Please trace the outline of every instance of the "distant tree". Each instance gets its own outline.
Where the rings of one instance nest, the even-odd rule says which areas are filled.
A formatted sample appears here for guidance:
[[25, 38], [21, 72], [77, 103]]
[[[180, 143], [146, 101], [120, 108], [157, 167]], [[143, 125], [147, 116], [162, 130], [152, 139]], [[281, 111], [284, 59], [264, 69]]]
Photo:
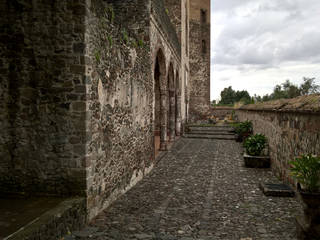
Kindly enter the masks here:
[[239, 102], [240, 101], [246, 104], [250, 103], [251, 102], [251, 98], [249, 94], [246, 90], [241, 90], [243, 91], [237, 91], [235, 95], [235, 102]]
[[277, 99], [285, 98], [285, 94], [283, 90], [282, 91], [282, 86], [280, 85], [276, 85], [274, 88], [273, 92], [270, 96], [270, 99], [274, 100]]
[[220, 104], [224, 105], [233, 104], [235, 101], [236, 93], [232, 88], [230, 85], [228, 88], [224, 88], [224, 90], [220, 92], [221, 99], [219, 103]]
[[234, 91], [230, 85], [229, 87], [224, 89], [220, 94], [221, 98], [221, 101], [218, 103], [221, 105], [232, 105], [237, 102], [241, 102], [245, 104], [247, 104], [252, 103], [252, 99], [250, 95], [247, 90], [238, 91]]
[[284, 98], [294, 98], [300, 96], [300, 91], [299, 87], [293, 84], [288, 80], [286, 80], [285, 83], [282, 84], [284, 94]]
[[303, 77], [303, 82], [300, 86], [299, 90], [301, 95], [306, 95], [310, 94], [319, 93], [320, 87], [319, 85], [315, 84], [315, 78], [311, 78]]
[[261, 102], [262, 101], [262, 97], [256, 94], [255, 93], [253, 97], [255, 103], [256, 102]]

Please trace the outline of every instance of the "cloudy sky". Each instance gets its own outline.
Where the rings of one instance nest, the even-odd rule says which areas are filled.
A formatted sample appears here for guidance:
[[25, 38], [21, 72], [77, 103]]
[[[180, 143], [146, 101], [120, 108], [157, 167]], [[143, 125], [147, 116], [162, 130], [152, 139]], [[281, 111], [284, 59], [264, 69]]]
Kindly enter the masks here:
[[219, 98], [221, 90], [229, 86], [236, 90], [247, 90], [251, 95], [256, 94], [260, 95], [271, 93], [275, 84], [281, 84], [287, 79], [294, 83], [299, 85], [304, 77], [315, 77], [317, 84], [320, 84], [320, 0], [211, 0], [211, 35], [212, 39], [211, 48], [211, 99]]

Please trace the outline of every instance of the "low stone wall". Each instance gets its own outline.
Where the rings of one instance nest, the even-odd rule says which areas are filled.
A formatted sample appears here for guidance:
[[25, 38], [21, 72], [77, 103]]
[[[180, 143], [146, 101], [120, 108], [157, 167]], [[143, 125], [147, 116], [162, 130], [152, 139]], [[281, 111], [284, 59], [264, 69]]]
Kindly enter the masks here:
[[78, 230], [84, 227], [87, 221], [86, 204], [85, 198], [72, 198], [66, 200], [61, 203], [56, 207], [48, 211], [32, 222], [25, 226], [15, 233], [5, 238], [4, 240], [39, 240], [37, 239], [55, 240], [60, 239], [71, 230]]
[[293, 179], [290, 177], [289, 170], [289, 161], [302, 154], [313, 154], [320, 155], [320, 94], [305, 96], [293, 99], [272, 101], [264, 103], [243, 106], [235, 112], [236, 113], [240, 121], [250, 120], [253, 123], [254, 133], [261, 133], [267, 136], [269, 144], [270, 155], [274, 172], [285, 181], [293, 183]]
[[229, 115], [231, 115], [235, 109], [231, 107], [217, 107], [213, 108], [210, 108], [210, 116], [213, 116], [220, 119], [223, 119]]

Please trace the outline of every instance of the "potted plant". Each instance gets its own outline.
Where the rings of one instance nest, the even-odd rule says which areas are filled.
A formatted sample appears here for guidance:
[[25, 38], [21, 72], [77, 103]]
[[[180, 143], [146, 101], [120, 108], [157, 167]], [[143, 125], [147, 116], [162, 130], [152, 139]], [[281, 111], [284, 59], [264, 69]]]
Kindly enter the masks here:
[[250, 121], [244, 121], [246, 122], [241, 122], [234, 125], [234, 129], [236, 134], [237, 134], [237, 141], [240, 142], [244, 141], [247, 137], [251, 135], [253, 131], [252, 124], [252, 122]]
[[320, 206], [320, 156], [315, 156], [308, 154], [310, 155], [303, 155], [290, 162], [291, 166], [291, 175], [298, 181], [297, 187], [302, 199], [307, 205], [311, 207], [316, 206]]
[[247, 167], [262, 168], [266, 168], [270, 167], [270, 160], [269, 156], [267, 156], [263, 155], [265, 149], [267, 144], [267, 138], [262, 134], [256, 134], [251, 136], [246, 139], [243, 145], [245, 149], [244, 159], [246, 168]]
[[296, 222], [298, 239], [308, 240], [319, 239], [320, 233], [320, 170], [320, 156], [314, 156], [309, 154], [307, 155], [303, 155], [290, 162], [291, 166], [290, 170], [291, 174], [298, 182], [297, 187], [301, 199], [305, 204], [304, 211], [304, 215], [296, 217]]

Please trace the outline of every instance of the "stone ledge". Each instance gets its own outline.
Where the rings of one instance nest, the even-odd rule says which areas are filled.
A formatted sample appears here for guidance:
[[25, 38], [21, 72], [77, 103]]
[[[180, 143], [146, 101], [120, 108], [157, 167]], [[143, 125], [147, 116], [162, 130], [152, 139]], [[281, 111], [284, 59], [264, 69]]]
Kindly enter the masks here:
[[319, 114], [320, 112], [320, 94], [313, 94], [290, 99], [283, 99], [265, 102], [247, 105], [244, 105], [238, 108], [238, 110], [257, 111], [264, 111], [283, 112], [287, 112], [315, 114]]
[[53, 240], [59, 239], [61, 237], [65, 234], [72, 230], [77, 230], [81, 228], [86, 224], [87, 220], [86, 206], [86, 202], [85, 198], [76, 197], [76, 198], [67, 199], [61, 203], [56, 207], [46, 212], [39, 217], [35, 219], [28, 224], [9, 236], [3, 239], [6, 240], [36, 240], [40, 239]]

